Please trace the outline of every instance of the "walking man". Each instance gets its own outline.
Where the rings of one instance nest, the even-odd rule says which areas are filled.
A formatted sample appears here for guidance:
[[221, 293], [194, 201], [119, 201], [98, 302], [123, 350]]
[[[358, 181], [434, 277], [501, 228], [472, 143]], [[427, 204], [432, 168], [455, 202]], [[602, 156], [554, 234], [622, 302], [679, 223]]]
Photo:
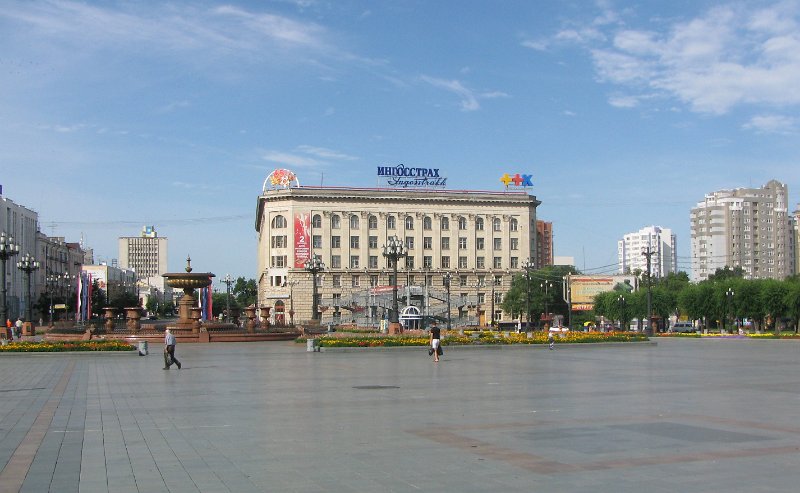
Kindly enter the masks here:
[[175, 337], [171, 332], [169, 328], [165, 329], [165, 338], [164, 361], [165, 365], [164, 370], [168, 370], [172, 363], [175, 363], [180, 370], [181, 368], [181, 364], [175, 357], [175, 351], [176, 341]]
[[21, 318], [18, 318], [15, 324], [14, 333], [15, 338], [17, 339], [21, 339], [21, 335], [22, 331], [23, 323]]

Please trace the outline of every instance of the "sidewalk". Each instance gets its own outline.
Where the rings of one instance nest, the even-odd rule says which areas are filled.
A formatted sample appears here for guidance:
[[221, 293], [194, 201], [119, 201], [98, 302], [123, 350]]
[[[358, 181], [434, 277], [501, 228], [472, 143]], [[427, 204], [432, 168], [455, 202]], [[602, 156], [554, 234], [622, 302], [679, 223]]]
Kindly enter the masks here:
[[446, 351], [443, 360], [435, 365], [423, 350], [306, 353], [304, 344], [282, 343], [179, 345], [177, 354], [184, 368], [164, 371], [160, 353], [143, 357], [48, 355], [0, 359], [0, 492], [333, 492], [340, 491], [533, 492], [712, 492], [793, 491], [800, 476], [800, 425], [796, 424], [800, 343], [793, 341], [663, 339], [658, 344], [627, 347], [557, 346], [555, 351]]

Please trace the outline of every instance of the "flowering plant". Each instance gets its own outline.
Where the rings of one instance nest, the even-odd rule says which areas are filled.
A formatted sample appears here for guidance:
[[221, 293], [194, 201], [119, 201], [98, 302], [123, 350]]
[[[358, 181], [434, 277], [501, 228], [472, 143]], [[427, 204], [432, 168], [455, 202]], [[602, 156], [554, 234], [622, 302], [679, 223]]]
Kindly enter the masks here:
[[0, 347], [0, 352], [55, 352], [78, 351], [130, 351], [136, 349], [132, 345], [124, 341], [106, 340], [100, 340], [96, 341], [66, 341], [62, 342], [40, 341], [39, 342], [29, 341], [13, 342]]

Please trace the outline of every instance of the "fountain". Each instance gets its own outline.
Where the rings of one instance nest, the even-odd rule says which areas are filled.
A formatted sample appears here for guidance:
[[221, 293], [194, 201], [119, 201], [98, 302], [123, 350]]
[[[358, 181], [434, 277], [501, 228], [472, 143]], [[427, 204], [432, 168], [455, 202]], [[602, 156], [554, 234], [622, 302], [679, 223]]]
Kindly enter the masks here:
[[161, 276], [167, 279], [167, 284], [174, 288], [183, 289], [184, 295], [178, 302], [178, 312], [179, 318], [174, 327], [180, 329], [190, 329], [195, 333], [199, 333], [200, 325], [198, 322], [199, 318], [196, 313], [193, 313], [193, 309], [197, 310], [197, 299], [194, 294], [195, 290], [207, 287], [211, 284], [212, 280], [210, 279], [216, 276], [211, 273], [192, 273], [191, 258], [187, 256], [187, 265], [184, 272], [172, 273], [166, 273]]

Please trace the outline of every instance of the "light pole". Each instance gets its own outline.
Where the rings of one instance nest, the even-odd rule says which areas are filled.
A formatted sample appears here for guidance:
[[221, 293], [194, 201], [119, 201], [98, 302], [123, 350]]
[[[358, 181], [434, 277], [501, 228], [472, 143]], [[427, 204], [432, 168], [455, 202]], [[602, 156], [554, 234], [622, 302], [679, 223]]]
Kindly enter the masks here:
[[[729, 287], [726, 292], [727, 306], [727, 310], [725, 311], [729, 312], [726, 316], [730, 315], [732, 312], [732, 302], [734, 295], [735, 294], [733, 289]], [[732, 322], [734, 317], [731, 316]], [[724, 328], [724, 323], [723, 326]]]
[[451, 309], [450, 290], [452, 278], [451, 274], [448, 271], [443, 278], [443, 284], [446, 289], [447, 303], [447, 329], [450, 330], [451, 328]]
[[19, 245], [15, 243], [13, 237], [3, 232], [0, 235], [0, 262], [2, 265], [2, 273], [0, 281], [2, 284], [2, 295], [0, 309], [1, 322], [5, 324], [8, 319], [7, 296], [6, 273], [6, 268], [7, 260], [19, 253]]
[[231, 318], [230, 311], [230, 295], [231, 285], [234, 281], [230, 274], [226, 274], [222, 281], [222, 282], [226, 284], [226, 323], [230, 323]]
[[46, 277], [46, 284], [47, 290], [49, 297], [49, 325], [53, 326], [53, 318], [54, 313], [53, 302], [53, 292], [59, 285], [61, 281], [62, 277], [57, 274], [52, 274], [47, 276]]
[[293, 286], [299, 282], [296, 280], [286, 281], [285, 284], [289, 286], [290, 290], [289, 299], [290, 303], [289, 312], [290, 321], [289, 323], [290, 327], [294, 327], [294, 323], [293, 316], [294, 318], [293, 297]]
[[533, 263], [530, 258], [526, 258], [522, 263], [522, 267], [525, 271], [526, 289], [526, 332], [530, 331], [530, 270], [533, 266]]
[[493, 272], [491, 274], [491, 324], [490, 326], [493, 330], [495, 322], [494, 316], [495, 306], [495, 289], [496, 283], [495, 278]]
[[393, 303], [392, 312], [390, 318], [390, 323], [399, 323], [398, 287], [398, 263], [399, 259], [407, 256], [407, 250], [404, 243], [396, 236], [391, 236], [383, 247], [383, 256], [387, 258], [392, 265], [393, 269]]
[[549, 287], [553, 287], [553, 285], [550, 281], [546, 281], [540, 284], [540, 288], [544, 289], [545, 294], [544, 303], [544, 309], [545, 319], [547, 323], [549, 323], [548, 308], [548, 303]]
[[642, 255], [646, 257], [647, 275], [647, 310], [648, 322], [646, 332], [647, 337], [653, 336], [654, 332], [652, 325], [652, 309], [651, 278], [651, 257], [656, 253], [647, 247], [642, 250]]
[[626, 302], [624, 295], [619, 295], [617, 300], [620, 308], [620, 326], [621, 324], [620, 330], [624, 330], [627, 331], [625, 314]]
[[32, 322], [31, 286], [31, 274], [35, 271], [39, 269], [40, 265], [38, 261], [27, 252], [17, 263], [17, 267], [21, 270], [26, 273], [27, 281], [27, 291], [26, 314], [26, 322]]
[[[304, 268], [312, 274], [312, 320], [319, 321], [317, 293], [317, 276], [319, 272], [324, 271], [325, 266], [321, 259], [317, 256], [313, 256], [304, 263]], [[396, 290], [395, 295], [396, 297]]]

